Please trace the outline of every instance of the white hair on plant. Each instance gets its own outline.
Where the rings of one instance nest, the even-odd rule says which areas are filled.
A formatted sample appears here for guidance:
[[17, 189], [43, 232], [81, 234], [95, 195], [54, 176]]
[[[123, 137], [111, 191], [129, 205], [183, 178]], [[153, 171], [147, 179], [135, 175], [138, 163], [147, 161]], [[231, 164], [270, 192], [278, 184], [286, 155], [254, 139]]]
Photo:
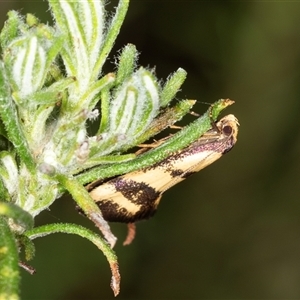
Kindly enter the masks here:
[[24, 66], [22, 74], [22, 77], [21, 92], [23, 96], [29, 95], [34, 91], [33, 82], [33, 72], [35, 71], [34, 67], [37, 53], [37, 38], [33, 36], [30, 40], [29, 42], [29, 46], [27, 50], [26, 56], [24, 62]]
[[[90, 73], [90, 66], [85, 42], [82, 35], [80, 33], [79, 25], [73, 10], [69, 2], [60, 0], [60, 5], [65, 15], [68, 29], [71, 37], [74, 44], [74, 52], [76, 56], [76, 68], [77, 68], [76, 72], [77, 78], [82, 90], [84, 90], [86, 86], [89, 81], [89, 76], [86, 75]], [[71, 71], [68, 65], [66, 66], [69, 74]], [[72, 73], [68, 75], [76, 75]], [[74, 58], [72, 61], [74, 62]]]
[[103, 39], [104, 16], [103, 7], [102, 1], [84, 1], [80, 3], [81, 7], [81, 11], [84, 17], [81, 19], [85, 22], [83, 28], [85, 32], [86, 38], [90, 52], [90, 65], [92, 68], [98, 58], [100, 49]]
[[18, 187], [18, 183], [19, 177], [17, 165], [15, 161], [11, 155], [9, 153], [1, 158], [2, 165], [5, 167], [7, 176], [2, 176], [2, 179], [9, 194], [13, 194], [17, 191]]
[[21, 70], [23, 70], [23, 65], [26, 53], [26, 49], [25, 48], [23, 49], [18, 49], [17, 56], [14, 62], [14, 64], [12, 70], [14, 80], [20, 91], [22, 87], [22, 83], [23, 73]]
[[154, 81], [152, 77], [147, 74], [143, 76], [143, 80], [146, 90], [150, 93], [150, 97], [151, 97], [154, 109], [153, 110], [157, 111], [159, 107], [159, 95], [157, 90], [157, 86], [154, 83]]

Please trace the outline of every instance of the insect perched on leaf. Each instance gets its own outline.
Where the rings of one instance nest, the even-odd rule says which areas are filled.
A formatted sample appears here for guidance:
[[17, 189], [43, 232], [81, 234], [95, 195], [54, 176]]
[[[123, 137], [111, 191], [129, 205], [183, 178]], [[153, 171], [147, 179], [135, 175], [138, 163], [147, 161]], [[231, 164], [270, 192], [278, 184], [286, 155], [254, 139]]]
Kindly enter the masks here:
[[[120, 222], [132, 224], [139, 220], [146, 219], [154, 215], [164, 192], [176, 184], [182, 181], [189, 176], [199, 171], [220, 158], [226, 153], [231, 150], [237, 141], [238, 127], [238, 121], [231, 113], [215, 123], [212, 129], [208, 131], [197, 140], [185, 148], [180, 151], [173, 153], [165, 159], [151, 166], [116, 177], [104, 183], [95, 181], [88, 185], [87, 188], [91, 196], [100, 208], [105, 220], [112, 222]], [[130, 243], [134, 235], [134, 225], [129, 225], [129, 232], [130, 237], [127, 237], [125, 244]]]

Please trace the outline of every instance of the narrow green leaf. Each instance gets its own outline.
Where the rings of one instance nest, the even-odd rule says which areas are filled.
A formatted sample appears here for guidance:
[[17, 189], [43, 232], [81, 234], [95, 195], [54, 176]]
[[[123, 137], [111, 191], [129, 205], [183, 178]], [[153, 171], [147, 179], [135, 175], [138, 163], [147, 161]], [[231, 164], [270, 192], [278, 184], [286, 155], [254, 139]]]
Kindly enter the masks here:
[[58, 26], [65, 37], [65, 42], [64, 49], [62, 52], [62, 56], [69, 76], [75, 76], [81, 92], [85, 90], [89, 84], [89, 82], [96, 79], [98, 74], [93, 74], [94, 67], [99, 55], [100, 48], [103, 41], [103, 31], [105, 24], [105, 18], [103, 1], [79, 1], [75, 2], [71, 1], [51, 0], [49, 2]]
[[19, 294], [20, 278], [18, 262], [18, 250], [14, 235], [11, 231], [9, 227], [7, 222], [7, 218], [0, 216], [0, 299], [10, 299], [15, 300], [19, 299]]
[[76, 107], [78, 107], [78, 109], [82, 109], [82, 108], [87, 106], [87, 102], [88, 104], [89, 109], [94, 109], [95, 105], [99, 102], [99, 98], [97, 98], [97, 96], [103, 89], [105, 90], [111, 87], [115, 80], [115, 74], [113, 73], [108, 73], [100, 79], [96, 81], [90, 86], [89, 87], [88, 91], [82, 95], [80, 99], [76, 102]]
[[[0, 172], [1, 180], [9, 196], [10, 197], [5, 200], [14, 201], [19, 190], [19, 179], [18, 181], [19, 172], [16, 160], [15, 159], [15, 154], [8, 151], [1, 151], [0, 154]], [[1, 195], [4, 197], [5, 194]], [[0, 200], [4, 200], [5, 198], [4, 198]]]
[[43, 109], [46, 105], [47, 108], [50, 105], [54, 106], [57, 102], [59, 102], [61, 94], [69, 85], [75, 82], [75, 78], [73, 77], [67, 77], [69, 78], [64, 78], [58, 81], [57, 81], [48, 87], [39, 90], [29, 97], [31, 98], [26, 101], [30, 101], [36, 105], [43, 105]]
[[155, 77], [154, 77], [152, 73], [142, 68], [140, 68], [136, 73], [137, 77], [134, 80], [138, 89], [138, 94], [136, 114], [132, 119], [132, 122], [130, 130], [128, 133], [132, 137], [136, 137], [143, 133], [148, 127], [157, 115], [159, 111], [159, 87]]
[[8, 12], [8, 19], [5, 23], [3, 29], [1, 30], [0, 37], [0, 43], [3, 50], [11, 43], [11, 41], [17, 37], [20, 28], [25, 27], [25, 23], [23, 21], [21, 16], [16, 11], [12, 10], [13, 11]]
[[114, 151], [117, 151], [123, 147], [127, 147], [128, 144], [132, 144], [132, 141], [138, 138], [148, 127], [159, 112], [159, 102], [158, 85], [155, 79], [151, 73], [143, 68], [141, 68], [133, 73], [114, 94], [114, 98], [110, 101], [109, 116], [109, 129], [99, 145], [98, 154], [100, 156], [109, 154]]
[[26, 24], [30, 27], [38, 26], [40, 24], [40, 20], [34, 15], [30, 13], [29, 13], [27, 14], [26, 15]]
[[23, 231], [27, 230], [32, 228], [34, 223], [33, 218], [30, 214], [18, 206], [13, 204], [13, 203], [4, 202], [0, 202], [0, 215], [5, 216], [12, 219], [16, 225], [22, 227]]
[[[195, 100], [182, 100], [174, 105], [173, 107], [169, 107], [162, 111], [157, 118], [155, 118], [151, 124], [137, 140], [134, 140], [135, 144], [140, 144], [159, 133], [168, 127], [173, 125], [175, 123], [182, 119], [191, 109], [196, 102]], [[121, 150], [128, 150], [125, 148]], [[132, 146], [128, 148], [130, 148], [134, 145], [130, 145]]]
[[161, 107], [164, 107], [169, 104], [169, 103], [175, 96], [178, 91], [185, 80], [187, 75], [187, 72], [181, 68], [179, 68], [176, 72], [169, 77], [162, 90], [161, 95]]
[[92, 77], [97, 77], [101, 71], [104, 64], [112, 48], [119, 33], [121, 26], [122, 25], [128, 9], [129, 4], [129, 0], [120, 0], [114, 16], [111, 21], [109, 26], [107, 29], [108, 34], [106, 35], [105, 40], [101, 48], [101, 52], [100, 53], [97, 61], [94, 68], [93, 75]]
[[126, 154], [122, 155], [118, 155], [104, 156], [97, 157], [96, 154], [94, 158], [91, 154], [91, 158], [86, 161], [82, 169], [78, 168], [74, 174], [77, 174], [89, 168], [95, 167], [95, 166], [103, 164], [110, 164], [123, 162], [131, 160], [135, 158], [137, 156], [134, 154]]
[[116, 242], [116, 238], [111, 231], [109, 226], [107, 222], [103, 218], [102, 214], [99, 208], [92, 199], [87, 191], [76, 179], [66, 176], [62, 174], [56, 174], [56, 178], [62, 185], [72, 196], [75, 201], [78, 205], [83, 211], [90, 220], [94, 222], [94, 223], [100, 230], [106, 239], [113, 248]]
[[110, 98], [110, 92], [108, 88], [104, 88], [100, 93], [100, 99], [101, 99], [100, 103], [101, 109], [100, 107], [101, 115], [101, 119], [97, 135], [99, 135], [104, 132], [109, 130], [109, 116]]
[[29, 237], [25, 235], [21, 235], [17, 237], [20, 244], [24, 247], [25, 253], [25, 257], [26, 261], [29, 261], [33, 259], [35, 254], [35, 248], [34, 243], [28, 238]]
[[2, 176], [3, 171], [1, 167], [0, 168], [0, 190], [1, 200], [4, 201], [9, 201], [11, 200], [11, 196], [8, 192], [7, 188], [5, 186], [3, 181]]
[[17, 152], [21, 159], [26, 165], [30, 172], [35, 173], [35, 164], [32, 157], [27, 144], [25, 136], [21, 128], [18, 118], [17, 112], [14, 104], [10, 94], [10, 90], [8, 81], [6, 76], [4, 67], [2, 63], [0, 63], [0, 115], [3, 122], [5, 126], [9, 139], [13, 144]]
[[119, 60], [118, 69], [116, 79], [116, 85], [118, 85], [125, 81], [133, 72], [136, 66], [137, 56], [138, 54], [135, 45], [129, 44], [122, 49], [122, 51]]
[[62, 233], [73, 234], [78, 235], [89, 240], [101, 250], [106, 257], [110, 265], [112, 276], [111, 287], [113, 291], [115, 296], [117, 296], [119, 292], [120, 288], [120, 277], [117, 258], [114, 252], [106, 242], [98, 235], [88, 229], [78, 225], [74, 224], [50, 224], [38, 227], [26, 232], [25, 235], [32, 240], [39, 237], [43, 237], [50, 234], [57, 233]]

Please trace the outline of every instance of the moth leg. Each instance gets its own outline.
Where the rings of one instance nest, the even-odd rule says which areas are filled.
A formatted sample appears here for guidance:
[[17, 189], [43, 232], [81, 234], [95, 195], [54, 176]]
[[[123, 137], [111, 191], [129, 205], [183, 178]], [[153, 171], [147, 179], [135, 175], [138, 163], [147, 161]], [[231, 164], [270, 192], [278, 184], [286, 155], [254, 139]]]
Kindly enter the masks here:
[[169, 136], [163, 138], [159, 140], [154, 140], [154, 142], [150, 144], [139, 144], [138, 147], [142, 148], [140, 149], [134, 154], [139, 155], [149, 150], [150, 149], [156, 148], [157, 147], [162, 144], [173, 135], [169, 135]]
[[174, 129], [179, 129], [179, 130], [183, 128], [182, 126], [172, 125], [170, 125], [169, 128]]
[[190, 111], [189, 114], [197, 117], [201, 117], [199, 116], [201, 115], [193, 111]]
[[213, 121], [213, 119], [211, 119], [211, 123], [212, 129], [213, 130], [218, 133], [219, 132], [220, 134], [220, 129], [217, 127], [216, 122]]
[[123, 247], [124, 246], [131, 244], [135, 237], [136, 233], [136, 227], [135, 223], [129, 223], [127, 224], [128, 232], [127, 230], [127, 235], [123, 243]]
[[31, 266], [25, 263], [26, 262], [19, 261], [19, 263], [18, 263], [20, 267], [21, 267], [26, 271], [32, 275], [36, 273], [36, 270]]
[[143, 153], [148, 151], [150, 148], [154, 148], [155, 147], [151, 145], [153, 144], [139, 144], [138, 147], [142, 148], [135, 152], [135, 155], [139, 155]]

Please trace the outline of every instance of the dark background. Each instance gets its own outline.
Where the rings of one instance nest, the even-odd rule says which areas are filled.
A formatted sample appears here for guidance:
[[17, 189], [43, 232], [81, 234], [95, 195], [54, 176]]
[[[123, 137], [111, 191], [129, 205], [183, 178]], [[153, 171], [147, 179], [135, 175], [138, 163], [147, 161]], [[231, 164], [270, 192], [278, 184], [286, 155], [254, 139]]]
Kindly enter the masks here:
[[[180, 66], [188, 72], [188, 77], [178, 97], [200, 100], [194, 110], [201, 113], [209, 107], [201, 102], [213, 102], [220, 98], [231, 98], [237, 102], [225, 112], [235, 114], [241, 125], [237, 145], [230, 153], [209, 167], [166, 193], [155, 217], [149, 221], [138, 224], [137, 238], [131, 246], [123, 247], [122, 242], [127, 228], [121, 224], [112, 225], [113, 231], [119, 238], [116, 249], [119, 259], [122, 278], [120, 299], [283, 299], [300, 298], [300, 192], [299, 188], [300, 146], [299, 124], [300, 120], [300, 2], [265, 2], [161, 1], [132, 1], [122, 30], [113, 51], [113, 55], [128, 42], [133, 43], [141, 53], [140, 65], [155, 67], [157, 76], [164, 79]], [[94, 245], [76, 236], [58, 234], [36, 240], [36, 256], [32, 263], [38, 273], [32, 276], [22, 271], [22, 299], [114, 299], [109, 287], [110, 273], [107, 262]], [[35, 219], [37, 224], [49, 222], [77, 222], [94, 228], [89, 222], [75, 212], [72, 200], [64, 197]], [[19, 9], [23, 13], [32, 12], [44, 21], [51, 20], [47, 11], [47, 3], [42, 1], [0, 2], [1, 25], [8, 9]], [[117, 1], [110, 1], [109, 8], [116, 6]], [[111, 71], [113, 67], [108, 65], [106, 71]]]

